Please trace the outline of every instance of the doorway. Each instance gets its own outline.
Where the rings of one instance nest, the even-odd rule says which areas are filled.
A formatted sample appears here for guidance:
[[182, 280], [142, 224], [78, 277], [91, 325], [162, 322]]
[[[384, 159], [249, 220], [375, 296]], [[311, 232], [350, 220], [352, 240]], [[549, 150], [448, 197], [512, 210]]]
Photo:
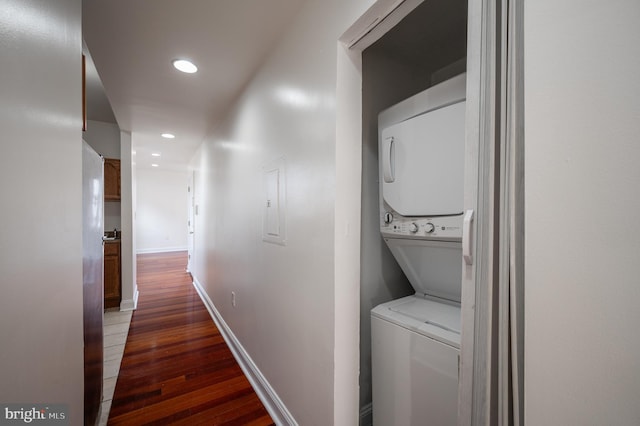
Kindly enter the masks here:
[[[412, 291], [403, 284], [396, 267], [386, 260], [379, 238], [377, 202], [377, 129], [373, 118], [378, 113], [372, 104], [378, 102], [372, 92], [367, 95], [368, 74], [367, 65], [370, 61], [387, 61], [389, 68], [376, 70], [388, 83], [376, 83], [373, 87], [397, 85], [398, 94], [387, 93], [389, 104], [418, 91], [420, 84], [432, 85], [466, 69], [467, 76], [467, 105], [465, 159], [465, 209], [475, 211], [469, 247], [473, 253], [474, 263], [463, 266], [462, 337], [461, 377], [459, 391], [459, 424], [471, 424], [476, 421], [494, 420], [498, 409], [496, 394], [498, 373], [491, 368], [497, 359], [497, 343], [488, 337], [498, 332], [495, 320], [497, 311], [492, 294], [504, 283], [490, 265], [502, 264], [509, 253], [509, 244], [505, 242], [506, 234], [499, 234], [494, 230], [499, 226], [504, 227], [508, 216], [500, 215], [500, 209], [508, 198], [503, 195], [507, 185], [500, 186], [500, 179], [511, 179], [504, 171], [506, 157], [501, 157], [501, 147], [518, 139], [505, 134], [500, 119], [517, 111], [518, 102], [510, 104], [514, 110], [508, 111], [506, 99], [518, 96], [517, 84], [507, 88], [506, 66], [512, 66], [515, 71], [509, 77], [517, 81], [519, 75], [517, 54], [513, 54], [514, 41], [521, 30], [521, 3], [477, 0], [450, 3], [464, 8], [464, 14], [451, 10], [446, 20], [446, 10], [428, 29], [419, 18], [415, 29], [401, 29], [402, 21], [410, 22], [412, 12], [420, 7], [433, 7], [431, 16], [422, 19], [433, 19], [436, 15], [438, 1], [407, 0], [393, 3], [378, 1], [349, 28], [341, 38], [338, 50], [338, 101], [337, 178], [348, 175], [361, 186], [362, 203], [344, 216], [345, 222], [358, 211], [361, 234], [357, 275], [360, 279], [360, 329], [355, 338], [360, 342], [359, 389], [360, 424], [371, 424], [370, 389], [370, 371], [367, 366], [369, 308], [380, 298], [394, 298], [398, 294]], [[405, 31], [416, 39], [443, 24], [442, 30], [423, 41], [431, 46], [433, 58], [430, 69], [407, 66], [398, 55], [389, 55], [385, 59], [370, 49], [389, 33]], [[348, 207], [348, 202], [342, 202], [338, 192], [336, 204], [336, 229], [340, 229], [340, 206]], [[354, 146], [342, 143], [357, 136], [361, 142], [358, 159], [354, 155]], [[452, 33], [446, 34], [454, 22], [461, 22], [465, 32]], [[363, 125], [357, 131], [341, 123], [350, 119]], [[353, 163], [361, 164], [361, 176], [354, 177]], [[340, 156], [353, 160], [350, 165], [341, 165]], [[377, 263], [377, 270], [367, 269], [374, 259]], [[466, 46], [456, 48], [456, 40], [466, 42]], [[429, 73], [429, 79], [420, 80], [422, 73]], [[449, 37], [449, 46], [441, 41]], [[407, 46], [403, 44], [398, 51], [403, 52]], [[397, 283], [388, 287], [387, 281]], [[419, 81], [410, 88], [413, 80]]]
[[421, 3], [416, 6], [378, 39], [362, 50], [362, 169], [362, 223], [360, 312], [360, 390], [361, 424], [370, 424], [373, 374], [371, 364], [371, 326], [370, 311], [379, 304], [413, 294], [413, 289], [380, 235], [380, 222], [378, 164], [378, 114], [383, 110], [430, 87], [466, 71], [467, 42], [467, 0], [446, 1], [437, 0]]

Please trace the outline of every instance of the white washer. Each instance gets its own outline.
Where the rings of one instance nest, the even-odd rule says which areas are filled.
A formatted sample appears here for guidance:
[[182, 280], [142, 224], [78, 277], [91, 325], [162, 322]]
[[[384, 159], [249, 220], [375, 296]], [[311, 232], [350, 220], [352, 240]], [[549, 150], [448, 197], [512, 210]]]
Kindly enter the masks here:
[[373, 390], [373, 420], [375, 425], [404, 426], [412, 425], [455, 426], [457, 422], [458, 366], [460, 339], [460, 307], [414, 296], [410, 296], [382, 304], [373, 309], [371, 314]]
[[464, 151], [465, 74], [463, 74], [424, 91], [380, 113], [379, 126], [381, 234], [416, 292], [415, 295], [381, 304], [371, 311], [372, 343], [373, 421], [376, 426], [453, 426], [457, 424], [458, 374], [460, 342], [460, 315], [462, 256], [461, 238], [462, 234]]

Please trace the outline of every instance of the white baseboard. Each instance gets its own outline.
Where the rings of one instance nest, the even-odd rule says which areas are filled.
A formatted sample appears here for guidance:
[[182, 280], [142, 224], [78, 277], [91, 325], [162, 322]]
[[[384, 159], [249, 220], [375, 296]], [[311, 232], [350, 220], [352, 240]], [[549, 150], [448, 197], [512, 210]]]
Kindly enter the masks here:
[[185, 246], [183, 247], [173, 247], [157, 248], [137, 249], [136, 252], [138, 254], [161, 253], [170, 252], [184, 251], [187, 251], [188, 248]]
[[121, 300], [120, 307], [120, 311], [132, 311], [136, 309], [137, 307], [139, 293], [136, 289], [133, 299], [125, 299]]
[[277, 426], [297, 426], [297, 423], [282, 401], [261, 372], [228, 326], [203, 288], [195, 276], [193, 279], [193, 284], [231, 351], [256, 393]]

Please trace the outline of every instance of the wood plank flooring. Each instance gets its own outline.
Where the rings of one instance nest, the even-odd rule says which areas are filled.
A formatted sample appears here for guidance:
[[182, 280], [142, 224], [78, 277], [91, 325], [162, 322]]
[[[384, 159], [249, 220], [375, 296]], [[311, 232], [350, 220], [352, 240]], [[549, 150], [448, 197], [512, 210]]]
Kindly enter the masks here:
[[261, 425], [274, 425], [272, 420], [238, 365], [194, 288], [189, 274], [185, 272], [186, 252], [138, 255], [138, 287], [140, 292], [137, 310], [133, 314], [108, 421], [109, 425]]

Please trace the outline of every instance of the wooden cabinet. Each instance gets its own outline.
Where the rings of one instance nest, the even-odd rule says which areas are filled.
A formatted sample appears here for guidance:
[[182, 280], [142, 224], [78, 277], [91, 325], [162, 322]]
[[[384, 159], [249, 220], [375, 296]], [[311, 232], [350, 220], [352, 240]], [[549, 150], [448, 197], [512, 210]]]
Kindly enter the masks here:
[[106, 241], [104, 247], [104, 307], [107, 308], [119, 307], [121, 299], [121, 267], [120, 240], [114, 241]]
[[[106, 241], [104, 245], [104, 308], [110, 308], [119, 307], [121, 300], [121, 250], [120, 239], [113, 241]], [[104, 161], [104, 201], [121, 201], [121, 176], [120, 159], [114, 159], [106, 158]]]
[[120, 201], [121, 197], [121, 176], [120, 159], [115, 159], [105, 158], [104, 165], [104, 199], [107, 201]]

